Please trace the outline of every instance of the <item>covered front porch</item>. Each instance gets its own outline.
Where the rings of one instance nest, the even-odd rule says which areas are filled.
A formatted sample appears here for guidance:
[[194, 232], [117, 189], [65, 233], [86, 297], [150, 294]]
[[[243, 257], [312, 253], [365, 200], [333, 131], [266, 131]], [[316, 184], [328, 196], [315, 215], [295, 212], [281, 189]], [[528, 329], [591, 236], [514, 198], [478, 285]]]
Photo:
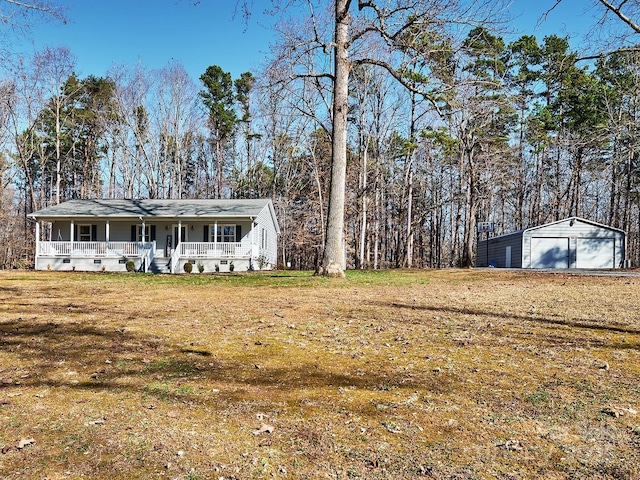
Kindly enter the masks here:
[[235, 263], [233, 269], [251, 270], [255, 268], [254, 259], [258, 257], [256, 244], [234, 243], [182, 242], [173, 251], [170, 257], [164, 257], [156, 248], [156, 242], [117, 242], [39, 241], [36, 248], [36, 269], [74, 270], [91, 271], [126, 271], [126, 262], [132, 260], [137, 271], [149, 272], [156, 265], [166, 264], [170, 269], [164, 273], [182, 273], [185, 263], [193, 263], [195, 272], [199, 263], [208, 271], [232, 271], [231, 262]]
[[97, 241], [93, 242], [81, 241], [37, 241], [36, 246], [35, 266], [36, 270], [53, 270], [108, 271], [126, 271], [126, 265], [129, 260], [133, 261], [136, 270], [147, 272], [155, 255], [156, 247], [155, 242], [115, 242]]

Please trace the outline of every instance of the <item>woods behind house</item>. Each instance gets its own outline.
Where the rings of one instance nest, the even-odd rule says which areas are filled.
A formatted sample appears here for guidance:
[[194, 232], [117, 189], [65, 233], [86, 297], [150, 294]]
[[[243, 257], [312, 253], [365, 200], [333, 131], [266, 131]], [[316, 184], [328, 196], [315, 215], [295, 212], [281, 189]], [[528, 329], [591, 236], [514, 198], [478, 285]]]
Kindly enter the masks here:
[[[640, 264], [640, 164], [638, 145], [640, 129], [640, 52], [632, 48], [589, 59], [581, 59], [565, 37], [553, 35], [541, 39], [527, 35], [512, 40], [481, 26], [463, 32], [435, 25], [407, 32], [404, 48], [388, 52], [378, 43], [355, 45], [368, 52], [416, 59], [397, 72], [401, 81], [374, 64], [354, 64], [350, 70], [345, 225], [347, 268], [443, 267], [473, 264], [477, 221], [492, 220], [498, 235], [570, 216], [581, 216], [628, 232], [628, 256], [634, 266]], [[47, 48], [5, 70], [0, 83], [0, 216], [0, 268], [12, 268], [29, 264], [33, 257], [33, 225], [25, 215], [48, 205], [75, 198], [272, 198], [281, 224], [279, 263], [297, 269], [316, 269], [324, 246], [331, 167], [331, 76], [302, 74], [326, 67], [327, 55], [311, 48], [305, 57], [292, 48], [296, 32], [316, 31], [317, 36], [331, 36], [317, 17], [291, 20], [279, 26], [281, 37], [264, 69], [234, 78], [223, 66], [212, 65], [197, 79], [191, 78], [178, 59], [159, 70], [147, 70], [143, 64], [114, 66], [106, 73], [78, 77], [73, 52], [64, 47]]]

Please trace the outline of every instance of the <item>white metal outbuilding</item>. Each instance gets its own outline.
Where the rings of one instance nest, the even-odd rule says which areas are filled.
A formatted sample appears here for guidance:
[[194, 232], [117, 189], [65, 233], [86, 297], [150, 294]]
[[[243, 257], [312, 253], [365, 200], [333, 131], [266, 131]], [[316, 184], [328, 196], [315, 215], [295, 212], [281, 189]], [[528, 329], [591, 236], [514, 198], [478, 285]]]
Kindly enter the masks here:
[[577, 217], [571, 217], [566, 219], [530, 228], [478, 242], [477, 266], [491, 266], [503, 268], [540, 268], [563, 269], [571, 268], [590, 269], [611, 269], [623, 267], [625, 258], [625, 231]]

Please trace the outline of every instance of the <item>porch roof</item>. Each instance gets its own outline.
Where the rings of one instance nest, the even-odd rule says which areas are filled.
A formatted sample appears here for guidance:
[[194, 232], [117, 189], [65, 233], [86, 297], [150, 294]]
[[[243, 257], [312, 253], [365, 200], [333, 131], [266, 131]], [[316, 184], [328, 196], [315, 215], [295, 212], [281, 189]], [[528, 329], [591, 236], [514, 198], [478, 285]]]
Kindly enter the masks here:
[[137, 219], [141, 217], [147, 219], [167, 219], [188, 218], [192, 219], [221, 218], [256, 218], [264, 208], [268, 208], [273, 212], [271, 201], [267, 199], [229, 200], [194, 199], [184, 200], [153, 200], [147, 199], [135, 200], [113, 199], [90, 199], [88, 200], [70, 200], [32, 213], [28, 216], [38, 220], [51, 221], [66, 218], [98, 218]]

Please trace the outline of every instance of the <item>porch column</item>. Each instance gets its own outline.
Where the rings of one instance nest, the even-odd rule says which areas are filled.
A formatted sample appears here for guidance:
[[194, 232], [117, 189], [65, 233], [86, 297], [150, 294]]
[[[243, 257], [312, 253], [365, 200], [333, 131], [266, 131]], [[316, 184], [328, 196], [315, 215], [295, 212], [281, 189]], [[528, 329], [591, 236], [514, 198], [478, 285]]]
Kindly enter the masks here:
[[144, 219], [142, 219], [141, 228], [141, 240], [144, 244], [145, 240], [145, 223]]
[[256, 246], [256, 236], [255, 238], [256, 225], [255, 221], [252, 220], [251, 225], [251, 235], [252, 251], [254, 246], [255, 244]]
[[39, 255], [40, 230], [40, 223], [36, 218], [35, 231], [35, 267], [37, 271], [37, 259]]
[[253, 217], [251, 220], [251, 227], [249, 239], [250, 239], [251, 247], [250, 252], [251, 250], [251, 258], [253, 258], [255, 241], [255, 223]]
[[109, 220], [106, 221], [105, 230], [105, 239], [106, 243], [109, 243], [110, 239], [110, 224]]
[[254, 262], [253, 264], [255, 256], [256, 258], [255, 231], [255, 227], [256, 225], [253, 218], [251, 218], [251, 229], [249, 239], [250, 237], [250, 267], [252, 270], [255, 269]]
[[70, 223], [70, 242], [73, 243], [74, 241], [74, 235], [75, 223], [73, 219], [72, 219]]
[[217, 244], [218, 238], [217, 240], [218, 223], [216, 219], [214, 222], [214, 251], [218, 252], [217, 251]]

